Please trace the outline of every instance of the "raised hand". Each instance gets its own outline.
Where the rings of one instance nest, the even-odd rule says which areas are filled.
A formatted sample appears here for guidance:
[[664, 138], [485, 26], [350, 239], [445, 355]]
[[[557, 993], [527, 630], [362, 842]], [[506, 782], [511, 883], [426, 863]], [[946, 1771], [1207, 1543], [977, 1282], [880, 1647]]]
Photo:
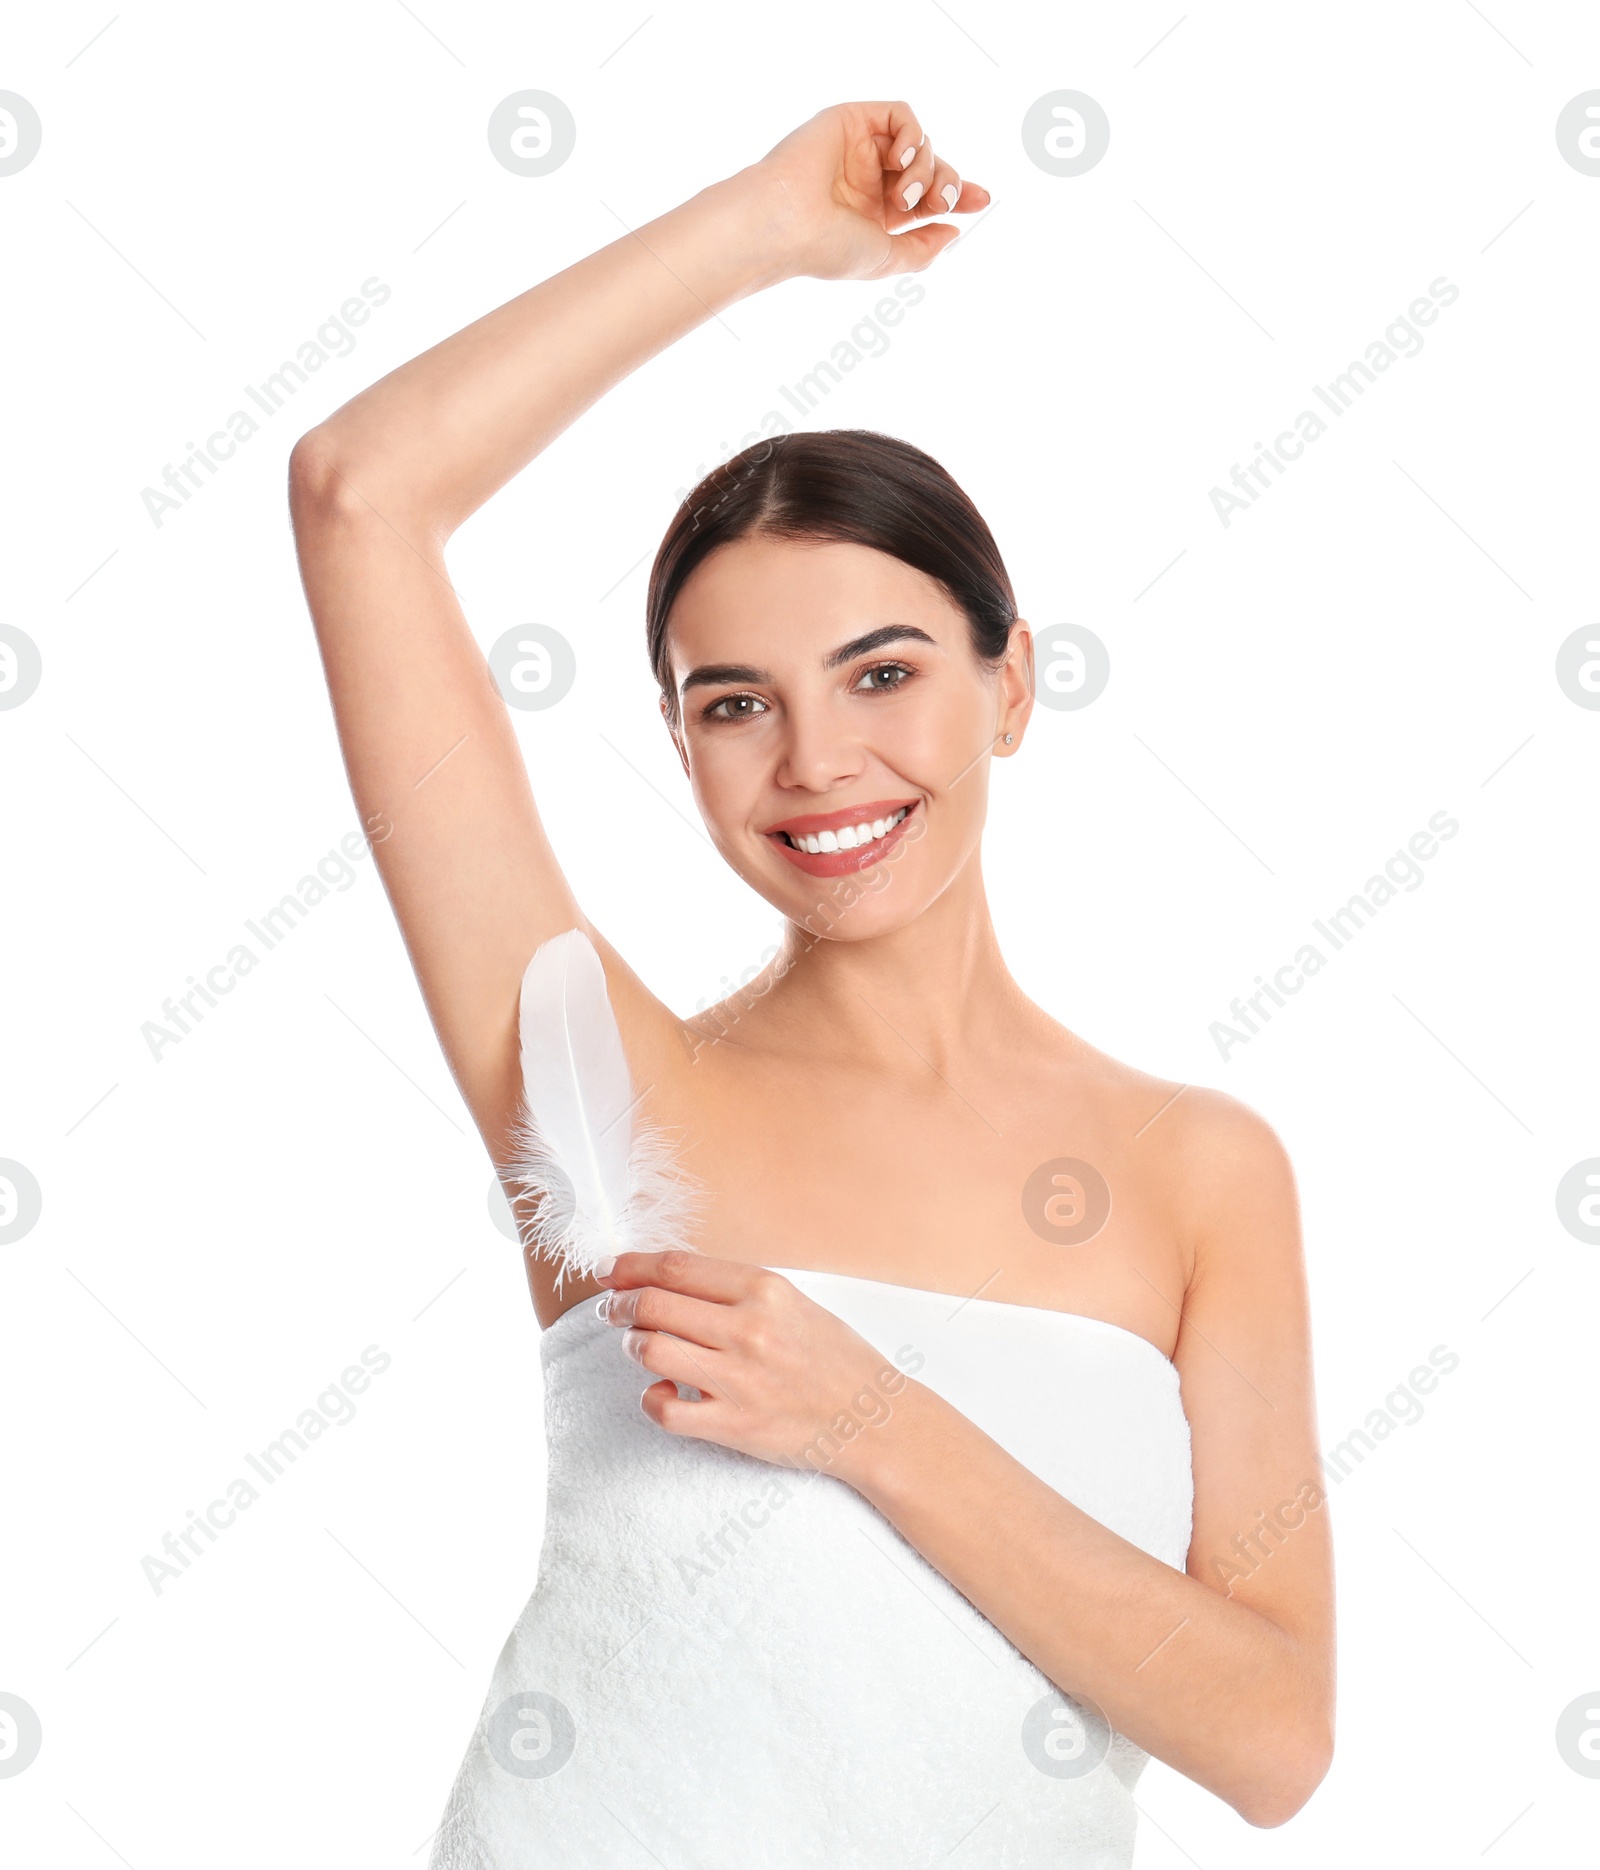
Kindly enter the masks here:
[[930, 218], [948, 213], [971, 214], [986, 208], [992, 198], [982, 184], [963, 179], [952, 164], [936, 155], [920, 121], [905, 101], [844, 103], [821, 111], [782, 140], [743, 176], [761, 184], [791, 274], [851, 280], [924, 270], [958, 235], [958, 230]]

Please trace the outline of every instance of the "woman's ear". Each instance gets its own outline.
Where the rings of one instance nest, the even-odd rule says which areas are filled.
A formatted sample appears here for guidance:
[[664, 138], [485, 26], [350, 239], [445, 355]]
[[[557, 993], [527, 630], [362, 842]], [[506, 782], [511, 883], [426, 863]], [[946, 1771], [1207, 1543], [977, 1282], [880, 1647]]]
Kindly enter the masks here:
[[673, 724], [670, 713], [668, 698], [663, 692], [659, 699], [659, 708], [672, 739], [686, 778], [689, 777], [689, 765], [684, 744], [678, 729]]
[[997, 725], [997, 752], [1007, 756], [1019, 750], [1023, 731], [1032, 713], [1035, 690], [1034, 642], [1031, 626], [1019, 617], [1012, 623], [1006, 659], [1001, 668], [999, 693], [1000, 709]]

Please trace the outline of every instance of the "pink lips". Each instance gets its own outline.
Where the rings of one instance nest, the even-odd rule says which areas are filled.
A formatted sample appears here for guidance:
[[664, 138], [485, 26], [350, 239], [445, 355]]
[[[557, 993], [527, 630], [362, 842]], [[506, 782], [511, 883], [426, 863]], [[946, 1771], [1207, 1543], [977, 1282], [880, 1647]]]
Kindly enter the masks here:
[[[898, 798], [865, 803], [829, 813], [800, 815], [769, 827], [765, 835], [791, 864], [814, 877], [832, 877], [850, 874], [876, 864], [896, 846], [916, 818], [919, 799]], [[855, 826], [890, 815], [904, 807], [907, 814], [882, 837], [864, 846], [814, 854], [793, 847], [782, 834], [786, 832], [795, 836], [816, 835], [825, 830], [837, 831], [841, 826]]]

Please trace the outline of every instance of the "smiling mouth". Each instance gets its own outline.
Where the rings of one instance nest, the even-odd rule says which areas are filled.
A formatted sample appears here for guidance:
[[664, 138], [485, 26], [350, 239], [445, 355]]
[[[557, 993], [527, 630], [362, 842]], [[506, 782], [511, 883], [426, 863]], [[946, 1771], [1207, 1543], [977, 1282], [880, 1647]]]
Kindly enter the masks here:
[[905, 828], [920, 801], [881, 801], [837, 813], [797, 818], [765, 834], [790, 863], [812, 875], [827, 876], [845, 874], [865, 868], [881, 860], [905, 836]]
[[885, 837], [889, 831], [905, 817], [910, 807], [901, 807], [888, 816], [833, 829], [824, 829], [818, 833], [797, 835], [783, 830], [775, 834], [786, 841], [789, 847], [813, 854], [862, 848]]

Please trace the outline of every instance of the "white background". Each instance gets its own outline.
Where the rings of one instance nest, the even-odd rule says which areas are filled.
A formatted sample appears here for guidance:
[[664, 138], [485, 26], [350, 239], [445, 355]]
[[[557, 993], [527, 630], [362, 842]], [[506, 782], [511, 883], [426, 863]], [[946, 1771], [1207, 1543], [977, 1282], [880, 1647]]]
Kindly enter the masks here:
[[[543, 1492], [537, 1332], [515, 1250], [490, 1219], [490, 1164], [442, 1062], [371, 859], [158, 1063], [140, 1029], [356, 827], [286, 524], [285, 457], [298, 434], [402, 359], [747, 162], [832, 101], [903, 95], [995, 209], [923, 277], [927, 299], [815, 409], [811, 425], [878, 427], [930, 450], [978, 501], [1038, 628], [1073, 620], [1109, 645], [1111, 684], [1083, 711], [1038, 710], [1023, 758], [1000, 764], [984, 861], [1005, 956], [1030, 994], [1101, 1047], [1176, 1080], [1225, 1086], [1278, 1126], [1302, 1181], [1324, 1449], [1358, 1426], [1438, 1344], [1461, 1359], [1426, 1404], [1333, 1493], [1340, 1618], [1339, 1743], [1330, 1777], [1287, 1830], [1261, 1831], [1157, 1761], [1142, 1780], [1139, 1864], [1575, 1863], [1600, 1797], [1556, 1752], [1557, 1715], [1599, 1686], [1592, 1433], [1596, 1251], [1560, 1226], [1555, 1185], [1600, 1146], [1594, 1075], [1594, 779], [1600, 722], [1557, 686], [1557, 646], [1593, 622], [1599, 184], [1560, 159], [1556, 113], [1600, 80], [1600, 17], [1575, 5], [1106, 6], [682, 7], [419, 5], [130, 6], [100, 1], [14, 17], [0, 74], [43, 118], [39, 158], [0, 184], [6, 379], [0, 618], [40, 644], [41, 687], [0, 722], [9, 890], [0, 1151], [39, 1178], [43, 1218], [0, 1252], [6, 1480], [1, 1686], [39, 1711], [44, 1750], [0, 1791], [7, 1861], [59, 1867], [421, 1863], [501, 1642], [533, 1581]], [[565, 702], [516, 721], [553, 837], [585, 910], [672, 1005], [688, 1012], [758, 964], [777, 928], [706, 843], [654, 705], [642, 634], [643, 577], [677, 498], [867, 313], [882, 287], [802, 281], [730, 309], [612, 393], [457, 537], [451, 567], [482, 643], [536, 620], [573, 640], [580, 673]], [[139, 496], [373, 275], [393, 294], [339, 358], [158, 529]], [[1441, 810], [1460, 833], [1271, 1025], [1223, 1061], [1207, 1029]], [[1441, 275], [1460, 298], [1285, 477], [1224, 529], [1208, 497]], [[334, 1431], [157, 1596], [140, 1567], [371, 1344], [393, 1362]], [[576, 154], [550, 178], [516, 178], [489, 155], [488, 112], [525, 87], [554, 91], [578, 119]], [[1098, 98], [1113, 126], [1108, 156], [1081, 178], [1043, 174], [1019, 137], [1027, 106], [1065, 86]]]

